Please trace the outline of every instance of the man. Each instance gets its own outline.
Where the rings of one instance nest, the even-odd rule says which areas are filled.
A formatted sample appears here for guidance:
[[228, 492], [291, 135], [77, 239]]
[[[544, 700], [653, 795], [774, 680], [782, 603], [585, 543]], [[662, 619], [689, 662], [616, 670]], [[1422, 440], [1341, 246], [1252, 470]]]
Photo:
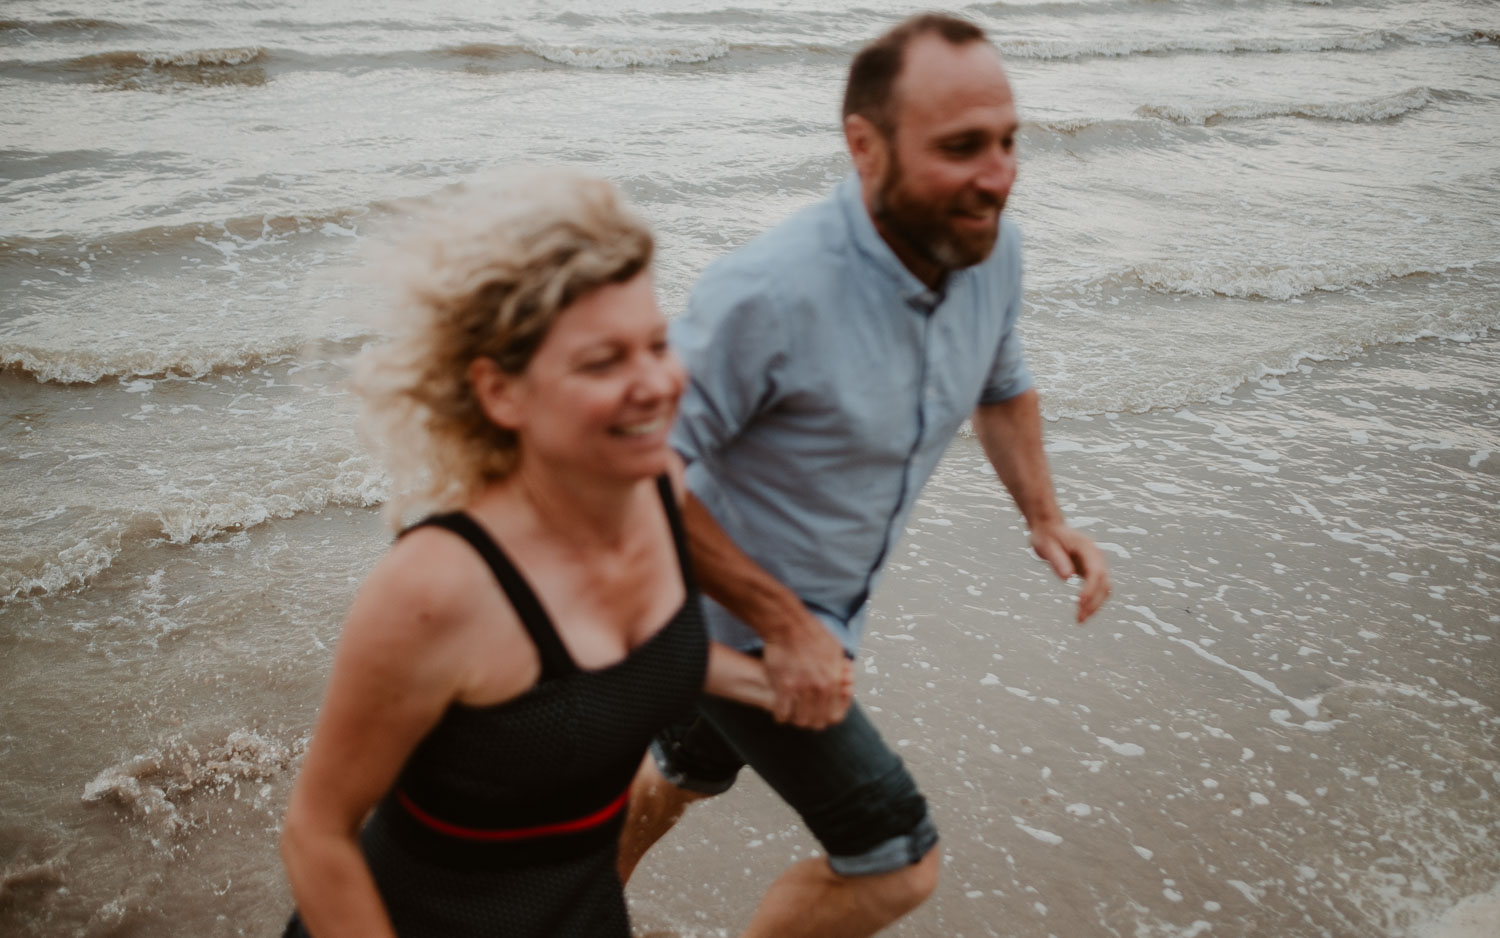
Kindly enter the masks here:
[[673, 442], [688, 462], [688, 517], [693, 556], [714, 637], [747, 649], [761, 648], [778, 697], [775, 715], [708, 699], [696, 719], [659, 737], [634, 784], [620, 862], [623, 878], [692, 801], [727, 790], [746, 761], [799, 813], [828, 856], [797, 863], [774, 883], [745, 933], [750, 936], [869, 936], [918, 905], [936, 885], [936, 831], [913, 779], [860, 710], [840, 693], [840, 675], [860, 639], [867, 598], [923, 484], [966, 417], [971, 417], [986, 454], [1029, 524], [1033, 549], [1063, 578], [1081, 576], [1078, 622], [1093, 614], [1109, 593], [1108, 571], [1096, 546], [1061, 520], [1043, 451], [1039, 403], [1014, 325], [1021, 308], [1019, 235], [1001, 214], [1016, 172], [1017, 113], [1001, 62], [981, 30], [964, 20], [930, 13], [907, 21], [865, 48], [853, 61], [844, 104], [844, 132], [856, 171], [828, 198], [709, 267], [673, 337], [692, 375]]

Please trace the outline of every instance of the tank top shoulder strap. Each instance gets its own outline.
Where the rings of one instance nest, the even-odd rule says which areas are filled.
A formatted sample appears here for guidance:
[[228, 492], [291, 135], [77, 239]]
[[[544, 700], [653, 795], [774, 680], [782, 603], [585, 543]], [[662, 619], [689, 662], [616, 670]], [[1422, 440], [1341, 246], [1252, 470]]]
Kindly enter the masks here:
[[693, 576], [685, 526], [677, 502], [676, 494], [666, 473], [658, 476], [656, 482], [665, 513], [669, 522], [680, 567], [685, 586], [690, 593], [696, 591], [696, 584]]
[[462, 511], [431, 516], [404, 530], [402, 535], [422, 527], [439, 527], [454, 533], [469, 543], [487, 564], [515, 611], [537, 650], [541, 664], [541, 678], [545, 680], [562, 676], [578, 671], [577, 666], [561, 641], [551, 620], [529, 584], [498, 544], [479, 524]]

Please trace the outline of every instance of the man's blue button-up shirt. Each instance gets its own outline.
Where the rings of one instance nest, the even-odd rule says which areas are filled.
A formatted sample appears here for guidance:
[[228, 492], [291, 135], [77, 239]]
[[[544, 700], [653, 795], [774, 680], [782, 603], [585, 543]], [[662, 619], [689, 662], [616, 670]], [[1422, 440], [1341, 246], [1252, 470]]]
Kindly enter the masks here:
[[[709, 267], [693, 290], [687, 312], [672, 323], [672, 342], [692, 375], [671, 442], [689, 463], [687, 483], [738, 546], [794, 592], [854, 653], [862, 632], [866, 602], [917, 497], [953, 436], [978, 404], [1009, 399], [1033, 386], [1015, 326], [1021, 307], [1021, 249], [1018, 230], [1003, 215], [999, 240], [986, 262], [949, 275], [940, 293], [929, 289], [907, 270], [876, 230], [863, 204], [857, 177], [849, 176], [823, 202], [809, 207]], [[713, 637], [744, 649], [760, 644], [758, 636], [719, 604], [704, 600]]]

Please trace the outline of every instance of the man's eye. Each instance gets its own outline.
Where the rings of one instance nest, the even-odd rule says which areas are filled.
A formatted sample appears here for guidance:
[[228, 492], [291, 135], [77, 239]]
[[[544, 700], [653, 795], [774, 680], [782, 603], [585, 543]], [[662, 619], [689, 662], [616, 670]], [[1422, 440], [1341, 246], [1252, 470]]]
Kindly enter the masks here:
[[593, 359], [586, 360], [580, 364], [580, 370], [592, 373], [598, 373], [607, 371], [615, 364], [616, 358], [612, 356], [607, 358]]

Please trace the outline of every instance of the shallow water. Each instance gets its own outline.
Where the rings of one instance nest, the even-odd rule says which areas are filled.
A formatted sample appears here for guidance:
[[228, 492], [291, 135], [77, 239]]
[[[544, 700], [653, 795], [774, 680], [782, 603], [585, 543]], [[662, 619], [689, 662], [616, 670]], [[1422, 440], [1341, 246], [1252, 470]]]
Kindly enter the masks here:
[[[1012, 512], [967, 439], [955, 443], [878, 595], [859, 690], [929, 790], [950, 857], [940, 895], [897, 935], [1434, 935], [1460, 899], [1494, 919], [1500, 562], [1497, 504], [1500, 229], [1491, 205], [1500, 182], [1500, 11], [1490, 2], [1102, 2], [969, 5], [1006, 55], [1023, 116], [1021, 180], [1009, 205], [1027, 237], [1029, 354], [1046, 400], [1052, 456], [1068, 512], [1109, 549], [1119, 587], [1104, 615], [1083, 631], [1065, 625], [1068, 594], [1027, 557]], [[357, 252], [384, 220], [438, 190], [515, 161], [569, 162], [616, 179], [660, 232], [659, 288], [671, 315], [703, 265], [823, 193], [848, 170], [834, 118], [851, 51], [907, 10], [903, 4], [528, 4], [258, 3], [130, 0], [89, 11], [14, 1], [0, 23], [0, 603], [0, 930], [25, 935], [244, 934], [273, 932], [287, 904], [273, 834], [315, 708], [344, 606], [388, 538], [377, 517], [387, 483], [356, 441], [343, 361], [368, 338]], [[713, 935], [744, 921], [763, 883], [812, 845], [766, 791], [751, 779], [652, 855], [632, 890], [640, 928]]]

